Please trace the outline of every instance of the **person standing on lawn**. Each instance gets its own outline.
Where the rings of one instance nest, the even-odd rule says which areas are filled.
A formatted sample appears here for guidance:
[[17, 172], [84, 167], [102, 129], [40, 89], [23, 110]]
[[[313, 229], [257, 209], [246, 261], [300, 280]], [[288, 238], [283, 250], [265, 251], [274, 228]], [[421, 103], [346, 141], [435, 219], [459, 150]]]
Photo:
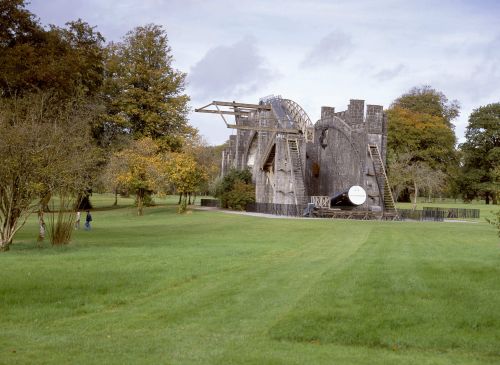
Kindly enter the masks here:
[[86, 219], [85, 228], [86, 230], [90, 230], [91, 229], [91, 225], [92, 217], [89, 210], [85, 211], [87, 212]]

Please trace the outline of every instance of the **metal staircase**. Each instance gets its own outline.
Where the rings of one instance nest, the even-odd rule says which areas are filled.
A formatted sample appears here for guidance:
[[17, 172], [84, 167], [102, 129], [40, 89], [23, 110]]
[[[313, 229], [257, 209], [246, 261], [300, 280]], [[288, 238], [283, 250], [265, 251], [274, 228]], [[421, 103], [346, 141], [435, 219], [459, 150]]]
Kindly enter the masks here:
[[396, 218], [398, 215], [397, 211], [393, 197], [388, 180], [382, 159], [377, 145], [373, 145], [369, 144], [368, 147], [370, 156], [374, 166], [374, 170], [379, 190], [383, 195], [384, 213], [394, 214]]
[[292, 183], [295, 201], [296, 205], [302, 204], [306, 204], [305, 188], [304, 179], [303, 169], [299, 149], [298, 140], [292, 137], [288, 137], [287, 140], [288, 160], [290, 164]]

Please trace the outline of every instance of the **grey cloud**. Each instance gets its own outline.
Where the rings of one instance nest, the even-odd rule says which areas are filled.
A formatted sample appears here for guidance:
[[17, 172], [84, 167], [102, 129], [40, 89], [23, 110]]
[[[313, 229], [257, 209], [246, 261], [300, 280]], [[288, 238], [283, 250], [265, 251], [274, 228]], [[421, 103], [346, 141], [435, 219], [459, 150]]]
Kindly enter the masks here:
[[380, 81], [388, 81], [393, 79], [403, 72], [406, 68], [403, 64], [400, 64], [392, 68], [389, 68], [383, 69], [374, 75], [374, 77]]
[[204, 99], [210, 96], [222, 96], [226, 97], [239, 96], [257, 91], [260, 88], [264, 86], [276, 77], [276, 74], [265, 66], [265, 59], [260, 55], [256, 46], [256, 40], [252, 37], [245, 37], [244, 39], [230, 46], [220, 46], [210, 49], [201, 60], [196, 63], [192, 68], [188, 77], [189, 86], [194, 93], [196, 98], [200, 99]]
[[339, 63], [346, 59], [353, 49], [353, 44], [350, 36], [349, 35], [339, 31], [332, 31], [320, 40], [318, 44], [309, 51], [301, 62], [300, 66], [304, 68], [319, 66], [331, 63]]
[[491, 41], [487, 47], [481, 63], [477, 68], [476, 73], [479, 74], [483, 74], [489, 79], [493, 78], [497, 82], [500, 77], [500, 33]]
[[464, 72], [457, 75], [444, 74], [439, 76], [438, 80], [442, 85], [446, 85], [457, 93], [460, 97], [473, 103], [478, 103], [487, 100], [496, 101], [500, 92], [500, 33], [497, 36], [489, 41], [487, 45], [476, 51], [479, 57], [476, 65], [469, 70], [464, 70]]

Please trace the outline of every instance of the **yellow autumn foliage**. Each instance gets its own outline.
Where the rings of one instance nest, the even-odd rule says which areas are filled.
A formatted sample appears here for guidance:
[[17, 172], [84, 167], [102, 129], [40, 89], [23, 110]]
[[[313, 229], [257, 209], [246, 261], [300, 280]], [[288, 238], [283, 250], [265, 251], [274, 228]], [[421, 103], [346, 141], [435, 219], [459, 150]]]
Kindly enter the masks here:
[[129, 147], [114, 154], [111, 159], [109, 166], [115, 169], [112, 173], [114, 177], [114, 184], [125, 188], [136, 195], [138, 206], [138, 214], [142, 215], [142, 207], [145, 194], [149, 192], [162, 192], [166, 189], [168, 180], [168, 173], [165, 167], [168, 156], [160, 152], [157, 143], [152, 139], [148, 137], [139, 140], [135, 140], [130, 143]]
[[171, 153], [166, 166], [167, 168], [169, 180], [175, 187], [178, 193], [182, 194], [189, 193], [193, 193], [198, 191], [201, 184], [202, 184], [208, 179], [208, 175], [206, 169], [198, 164], [194, 156], [186, 153]]

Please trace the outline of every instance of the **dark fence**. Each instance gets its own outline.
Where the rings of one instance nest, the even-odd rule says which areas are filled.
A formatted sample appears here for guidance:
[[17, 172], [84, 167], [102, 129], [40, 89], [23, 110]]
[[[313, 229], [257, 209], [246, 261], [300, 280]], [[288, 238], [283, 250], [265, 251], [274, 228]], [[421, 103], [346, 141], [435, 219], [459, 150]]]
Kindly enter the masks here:
[[397, 211], [400, 219], [403, 220], [431, 221], [443, 221], [445, 217], [445, 212], [437, 210], [420, 210], [402, 209], [398, 209]]
[[480, 209], [451, 208], [431, 207], [423, 207], [423, 210], [427, 212], [443, 212], [445, 218], [480, 218]]
[[200, 205], [206, 207], [219, 207], [220, 205], [220, 201], [217, 199], [208, 199], [204, 198], [200, 200]]
[[285, 204], [263, 203], [248, 203], [246, 209], [247, 212], [263, 213], [268, 214], [287, 216], [303, 216], [306, 210], [307, 204], [296, 205], [294, 204]]
[[[308, 216], [307, 212], [308, 204], [299, 205], [291, 204], [257, 203], [249, 203], [246, 208], [246, 212], [251, 212], [287, 216], [298, 216], [296, 217]], [[432, 221], [441, 222], [446, 218], [448, 218], [448, 209], [426, 209], [422, 210], [400, 209], [397, 210], [399, 219], [403, 220]], [[350, 210], [332, 210], [330, 211], [337, 214], [331, 215], [337, 218], [356, 219], [380, 219], [382, 217], [382, 213], [373, 212], [369, 217], [356, 218], [364, 211]], [[315, 211], [314, 216], [331, 217], [327, 214], [319, 214]], [[202, 199], [202, 204], [204, 206], [203, 200], [214, 200], [212, 199]], [[337, 213], [346, 213], [344, 218], [342, 214]], [[348, 213], [352, 212], [352, 218]], [[472, 217], [470, 212], [468, 217]], [[475, 211], [471, 209], [470, 211]]]

